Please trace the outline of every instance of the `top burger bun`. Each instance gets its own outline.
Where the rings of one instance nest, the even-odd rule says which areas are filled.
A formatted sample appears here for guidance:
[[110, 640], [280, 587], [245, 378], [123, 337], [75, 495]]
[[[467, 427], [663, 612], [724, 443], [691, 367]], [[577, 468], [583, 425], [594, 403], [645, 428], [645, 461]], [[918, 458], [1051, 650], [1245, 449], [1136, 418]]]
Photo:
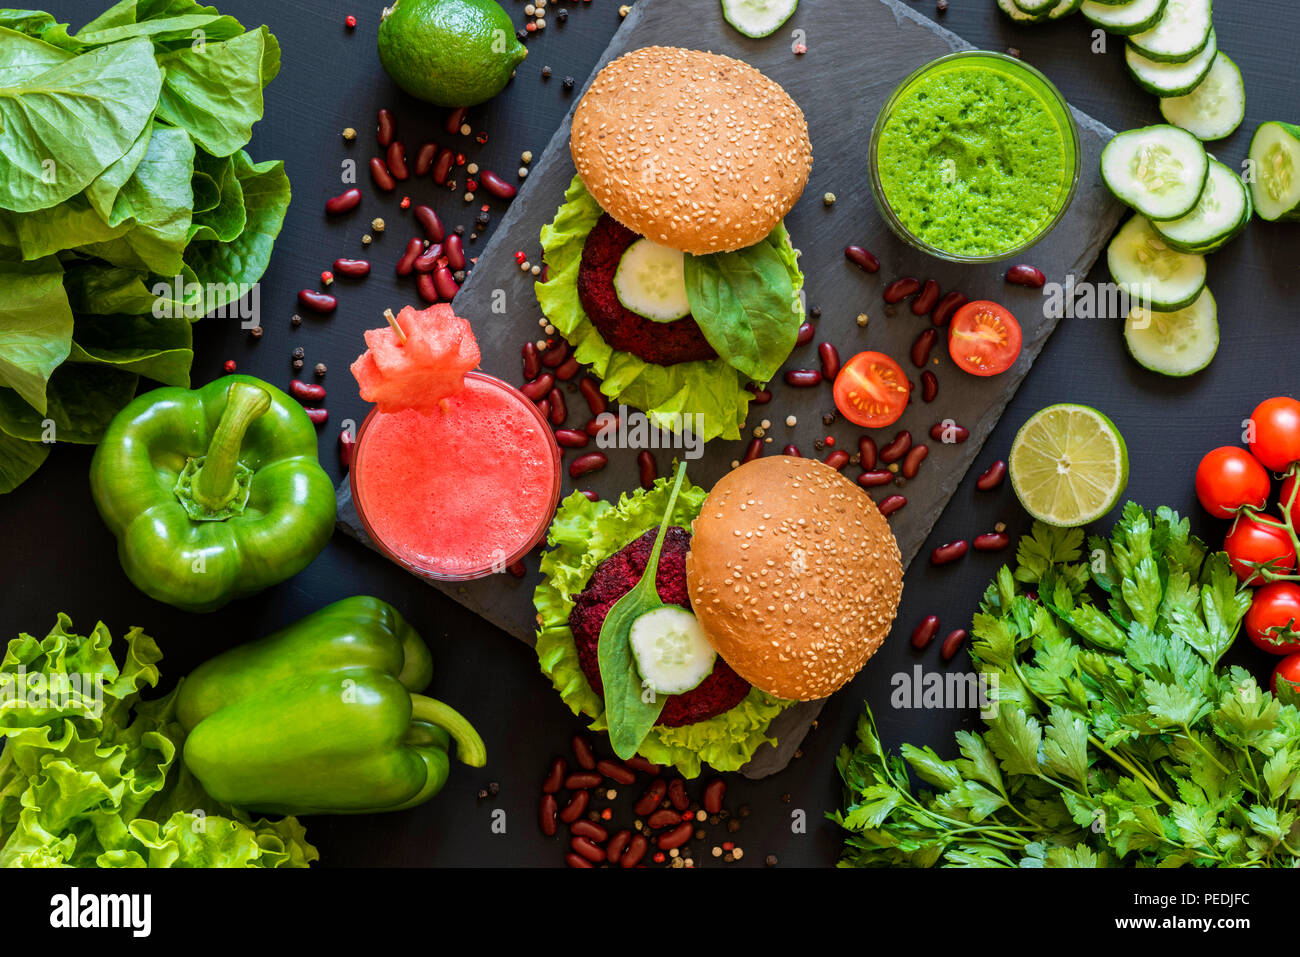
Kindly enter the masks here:
[[739, 675], [762, 690], [785, 699], [809, 700], [826, 697], [850, 680], [878, 648], [890, 630], [902, 591], [901, 553], [886, 521], [868, 495], [836, 470], [816, 460], [775, 456], [756, 459], [732, 471], [714, 486], [695, 521], [686, 566], [688, 590], [693, 610], [713, 647]]
[[602, 208], [624, 226], [656, 242], [695, 255], [736, 250], [756, 244], [770, 233], [799, 199], [811, 172], [811, 149], [806, 121], [800, 108], [780, 86], [746, 63], [724, 56], [681, 48], [649, 47], [622, 55], [600, 71], [577, 107], [571, 128], [571, 153], [583, 183]]

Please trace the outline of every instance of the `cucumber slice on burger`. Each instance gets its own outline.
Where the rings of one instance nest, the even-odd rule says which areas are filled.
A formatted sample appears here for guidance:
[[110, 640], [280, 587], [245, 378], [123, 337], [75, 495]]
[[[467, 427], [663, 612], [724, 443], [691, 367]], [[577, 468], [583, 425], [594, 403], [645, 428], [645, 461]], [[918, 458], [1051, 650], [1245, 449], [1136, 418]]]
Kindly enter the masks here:
[[694, 615], [679, 606], [667, 605], [642, 615], [634, 621], [630, 629], [629, 640], [637, 667], [646, 684], [658, 694], [672, 695], [685, 693], [699, 686], [712, 672], [717, 656]]
[[629, 246], [620, 260], [613, 281], [617, 297], [624, 307], [652, 321], [669, 322], [683, 318], [691, 313], [684, 273], [684, 253], [643, 238]]

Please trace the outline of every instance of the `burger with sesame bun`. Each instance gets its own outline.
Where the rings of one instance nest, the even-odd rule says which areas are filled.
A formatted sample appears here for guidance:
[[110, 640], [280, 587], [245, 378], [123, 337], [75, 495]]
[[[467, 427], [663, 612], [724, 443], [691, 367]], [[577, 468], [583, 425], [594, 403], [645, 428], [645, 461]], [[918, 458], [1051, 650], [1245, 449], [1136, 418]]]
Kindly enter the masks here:
[[782, 223], [808, 182], [813, 157], [802, 110], [780, 86], [749, 65], [722, 55], [670, 47], [647, 47], [615, 59], [598, 73], [573, 114], [570, 147], [577, 173], [553, 222], [540, 233], [548, 279], [536, 285], [538, 300], [549, 323], [573, 345], [578, 361], [593, 368], [607, 397], [647, 412], [656, 425], [681, 432], [684, 415], [701, 416], [686, 422], [700, 439], [738, 438], [753, 390], [771, 379], [793, 349], [803, 314], [798, 256]]
[[814, 460], [776, 456], [759, 458], [729, 473], [708, 493], [686, 481], [674, 500], [669, 479], [622, 497], [618, 503], [593, 502], [576, 492], [562, 503], [550, 531], [535, 599], [539, 626], [536, 646], [541, 668], [571, 709], [614, 737], [598, 651], [611, 610], [646, 574], [658, 528], [668, 520], [655, 574], [656, 593], [664, 606], [635, 619], [627, 636], [640, 681], [663, 698], [662, 710], [635, 750], [652, 762], [674, 766], [687, 777], [698, 775], [704, 763], [722, 772], [740, 769], [763, 743], [775, 743], [768, 730], [773, 719], [796, 701], [826, 697], [851, 679], [877, 650], [890, 630], [901, 593], [902, 571], [899, 550], [888, 525], [866, 493], [831, 467]]

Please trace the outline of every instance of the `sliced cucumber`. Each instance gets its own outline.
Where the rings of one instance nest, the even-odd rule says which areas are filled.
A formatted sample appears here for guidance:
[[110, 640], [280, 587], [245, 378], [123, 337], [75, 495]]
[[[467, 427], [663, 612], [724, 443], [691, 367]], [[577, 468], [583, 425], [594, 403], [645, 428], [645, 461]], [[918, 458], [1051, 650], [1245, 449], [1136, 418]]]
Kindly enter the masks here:
[[1196, 208], [1186, 216], [1177, 220], [1151, 223], [1153, 230], [1171, 247], [1179, 251], [1203, 254], [1219, 249], [1243, 230], [1251, 218], [1252, 208], [1249, 192], [1240, 177], [1224, 164], [1212, 159], [1206, 185]]
[[1058, 20], [1078, 12], [1084, 0], [1060, 0], [1056, 7], [1051, 10], [1048, 14], [1048, 19], [1053, 20]]
[[1183, 253], [1169, 247], [1153, 229], [1147, 219], [1139, 215], [1133, 217], [1121, 228], [1108, 247], [1108, 264], [1113, 280], [1138, 301], [1156, 310], [1171, 311], [1184, 308], [1196, 301], [1206, 283], [1206, 261], [1201, 255]]
[[1130, 42], [1148, 59], [1164, 62], [1184, 62], [1191, 59], [1206, 46], [1212, 27], [1212, 0], [1169, 0], [1159, 21], [1149, 30], [1131, 37]]
[[1023, 12], [1035, 17], [1043, 17], [1048, 15], [1053, 7], [1057, 6], [1058, 0], [1013, 0], [1014, 4]]
[[1219, 140], [1228, 137], [1240, 126], [1245, 116], [1245, 92], [1241, 72], [1230, 58], [1219, 51], [1203, 80], [1190, 92], [1185, 95], [1162, 98], [1160, 105], [1161, 113], [1167, 121], [1189, 131], [1203, 141]]
[[613, 281], [617, 297], [624, 307], [655, 322], [671, 322], [685, 317], [691, 311], [684, 275], [684, 253], [643, 238], [634, 242], [624, 253], [615, 272]]
[[1149, 370], [1172, 377], [1185, 377], [1201, 371], [1208, 366], [1216, 354], [1220, 339], [1216, 301], [1207, 287], [1192, 305], [1180, 310], [1169, 312], [1154, 311], [1138, 306], [1131, 311], [1125, 323], [1124, 336], [1129, 352], [1138, 363]]
[[1186, 131], [1170, 125], [1157, 125], [1117, 134], [1106, 146], [1101, 156], [1101, 176], [1108, 188], [1122, 201], [1148, 218], [1164, 220], [1176, 219], [1186, 215], [1194, 209], [1204, 186], [1208, 171], [1208, 156], [1201, 142]]
[[1210, 39], [1203, 50], [1190, 60], [1183, 62], [1161, 62], [1148, 59], [1139, 52], [1131, 44], [1126, 47], [1126, 62], [1133, 77], [1147, 92], [1164, 97], [1177, 97], [1189, 93], [1202, 83], [1212, 68], [1218, 51], [1216, 34], [1212, 30]]
[[659, 694], [681, 694], [698, 687], [712, 672], [717, 657], [695, 616], [679, 606], [667, 605], [636, 618], [630, 630], [629, 641], [639, 672], [649, 687]]
[[1019, 22], [1039, 22], [1046, 19], [1046, 16], [1029, 14], [1020, 9], [1012, 0], [996, 0], [999, 9], [1006, 15], [1013, 20]]
[[1251, 190], [1255, 208], [1260, 218], [1269, 221], [1300, 219], [1300, 126], [1282, 122], [1266, 122], [1258, 128], [1251, 142], [1249, 156], [1253, 170]]
[[1125, 35], [1140, 33], [1152, 28], [1160, 19], [1169, 0], [1133, 0], [1117, 5], [1104, 4], [1093, 0], [1085, 0], [1080, 9], [1085, 19], [1111, 33]]
[[769, 36], [782, 26], [794, 13], [798, 4], [798, 0], [722, 0], [723, 15], [727, 22], [739, 32], [751, 38], [761, 38]]

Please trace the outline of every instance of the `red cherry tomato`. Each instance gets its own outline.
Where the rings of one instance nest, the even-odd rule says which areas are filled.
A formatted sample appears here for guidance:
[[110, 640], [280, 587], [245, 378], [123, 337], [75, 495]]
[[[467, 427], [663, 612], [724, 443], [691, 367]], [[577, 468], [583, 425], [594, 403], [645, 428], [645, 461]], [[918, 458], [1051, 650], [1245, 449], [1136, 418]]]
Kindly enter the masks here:
[[1241, 506], [1248, 505], [1262, 509], [1267, 502], [1271, 487], [1269, 475], [1261, 463], [1244, 450], [1234, 447], [1220, 447], [1206, 454], [1197, 468], [1195, 483], [1198, 499], [1210, 514], [1219, 518], [1231, 518]]
[[1296, 554], [1290, 538], [1285, 531], [1257, 521], [1248, 514], [1242, 514], [1235, 521], [1224, 542], [1224, 549], [1231, 559], [1233, 570], [1241, 581], [1259, 583], [1263, 581], [1255, 565], [1268, 565], [1271, 569], [1282, 574], [1289, 574], [1294, 571], [1296, 564]]
[[864, 352], [856, 355], [844, 365], [835, 380], [833, 390], [834, 400], [839, 411], [851, 422], [863, 428], [881, 428], [893, 424], [901, 417], [908, 403], [911, 388], [909, 380], [897, 362], [880, 352]]
[[1002, 373], [1014, 364], [1022, 348], [1022, 332], [1019, 323], [1007, 309], [992, 301], [973, 301], [958, 310], [951, 321], [948, 344], [950, 355], [957, 365], [970, 374], [986, 377]]
[[1284, 655], [1300, 652], [1300, 586], [1293, 582], [1279, 581], [1264, 585], [1256, 591], [1251, 606], [1244, 619], [1244, 627], [1249, 638], [1258, 648], [1271, 654]]
[[1264, 401], [1253, 412], [1251, 418], [1254, 429], [1254, 440], [1250, 444], [1251, 453], [1267, 468], [1275, 472], [1283, 472], [1294, 462], [1300, 461], [1300, 401], [1289, 397], [1275, 397]]
[[1300, 653], [1294, 653], [1283, 659], [1274, 670], [1271, 681], [1272, 690], [1276, 695], [1278, 688], [1279, 680], [1287, 682], [1295, 691], [1300, 692]]

